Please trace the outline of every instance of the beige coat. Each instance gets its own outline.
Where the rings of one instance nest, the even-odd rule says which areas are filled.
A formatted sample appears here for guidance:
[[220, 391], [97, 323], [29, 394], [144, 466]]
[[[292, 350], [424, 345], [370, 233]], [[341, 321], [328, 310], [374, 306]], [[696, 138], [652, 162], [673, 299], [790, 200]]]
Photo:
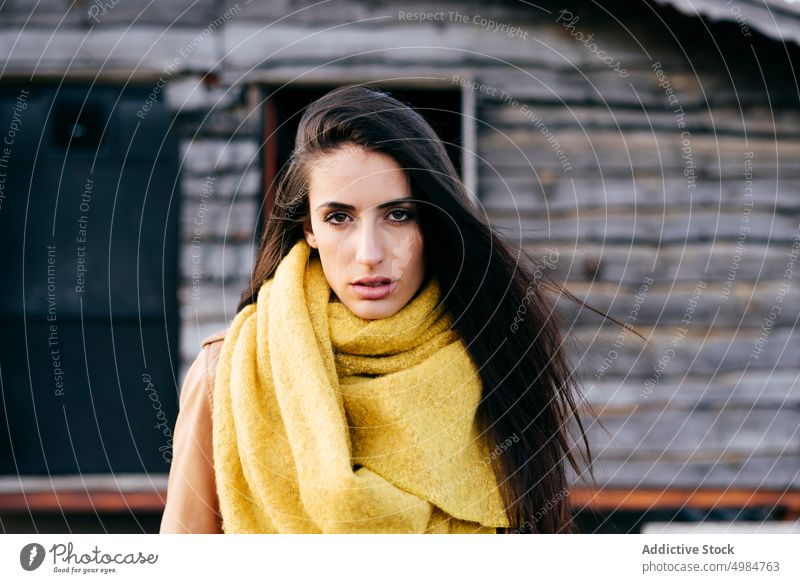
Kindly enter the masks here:
[[222, 533], [221, 520], [215, 482], [212, 440], [212, 413], [213, 385], [216, 367], [225, 334], [223, 331], [204, 338], [200, 352], [190, 368], [184, 381], [179, 398], [179, 411], [173, 434], [173, 455], [169, 474], [166, 504], [159, 533]]

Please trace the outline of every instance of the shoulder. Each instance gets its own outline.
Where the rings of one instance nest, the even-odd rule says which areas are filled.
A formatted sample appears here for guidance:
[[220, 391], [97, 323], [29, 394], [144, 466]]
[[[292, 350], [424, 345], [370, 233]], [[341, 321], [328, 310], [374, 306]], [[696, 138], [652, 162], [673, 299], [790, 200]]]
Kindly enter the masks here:
[[227, 330], [221, 330], [203, 339], [201, 343], [201, 350], [205, 355], [207, 373], [209, 381], [209, 385], [212, 386], [215, 376], [216, 367]]
[[222, 345], [221, 344], [225, 337], [227, 330], [221, 330], [204, 338], [201, 342], [201, 347], [203, 348], [216, 344]]
[[217, 364], [224, 339], [226, 334], [226, 330], [221, 330], [204, 338], [201, 342], [201, 349], [186, 375], [181, 393], [181, 401], [188, 401], [200, 393], [204, 394], [209, 406], [213, 407], [213, 388]]

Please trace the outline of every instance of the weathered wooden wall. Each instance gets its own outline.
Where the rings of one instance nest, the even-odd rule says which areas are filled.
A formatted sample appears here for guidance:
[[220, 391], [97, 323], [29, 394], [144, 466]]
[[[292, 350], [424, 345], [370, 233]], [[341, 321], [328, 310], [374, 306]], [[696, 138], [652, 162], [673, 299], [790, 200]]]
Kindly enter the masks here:
[[[7, 73], [64, 74], [151, 81], [171, 66], [167, 94], [175, 110], [183, 147], [183, 369], [197, 353], [202, 336], [227, 326], [253, 263], [255, 218], [261, 201], [260, 106], [264, 84], [295, 82], [457, 85], [456, 74], [485, 84], [475, 90], [479, 197], [497, 228], [535, 253], [557, 252], [556, 271], [578, 295], [649, 336], [649, 346], [572, 304], [562, 304], [590, 401], [611, 434], [592, 426], [601, 483], [624, 486], [800, 488], [800, 404], [797, 317], [800, 312], [800, 271], [789, 262], [800, 233], [800, 118], [797, 83], [788, 59], [797, 62], [798, 51], [756, 34], [745, 38], [735, 24], [712, 25], [665, 8], [611, 2], [604, 5], [500, 2], [385, 3], [378, 7], [352, 0], [308, 8], [290, 1], [258, 3], [168, 1], [137, 15], [144, 2], [126, 2], [90, 19], [91, 2], [64, 15], [63, 2], [43, 1], [31, 23], [26, 2], [8, 1], [0, 12], [0, 45], [8, 56]], [[476, 15], [521, 28], [515, 38], [471, 20]], [[626, 74], [602, 62], [576, 34], [588, 35]], [[400, 13], [446, 12], [445, 20], [411, 21]], [[219, 74], [222, 86], [209, 89], [198, 82], [208, 70]], [[203, 188], [210, 173], [215, 175], [210, 196]], [[202, 273], [195, 289], [191, 281], [197, 265]], [[209, 30], [227, 10], [234, 14]]]

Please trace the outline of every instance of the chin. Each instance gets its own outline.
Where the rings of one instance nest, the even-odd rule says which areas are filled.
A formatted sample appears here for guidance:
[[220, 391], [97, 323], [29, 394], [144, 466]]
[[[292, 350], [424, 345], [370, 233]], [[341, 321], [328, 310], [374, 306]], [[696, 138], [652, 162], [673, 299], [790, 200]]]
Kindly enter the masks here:
[[391, 305], [378, 305], [381, 300], [356, 300], [355, 304], [347, 307], [357, 316], [363, 319], [380, 319], [388, 317], [395, 313], [397, 311]]

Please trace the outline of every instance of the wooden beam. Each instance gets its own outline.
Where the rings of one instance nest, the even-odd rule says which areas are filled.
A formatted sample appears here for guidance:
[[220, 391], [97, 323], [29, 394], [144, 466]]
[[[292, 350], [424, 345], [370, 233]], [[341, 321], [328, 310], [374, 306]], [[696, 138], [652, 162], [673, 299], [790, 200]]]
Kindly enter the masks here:
[[[675, 490], [641, 489], [637, 490], [615, 489], [596, 490], [577, 487], [570, 492], [573, 510], [611, 511], [639, 511], [673, 509], [685, 507], [700, 509], [713, 509], [718, 507], [739, 508], [759, 506], [777, 506], [787, 509], [787, 519], [800, 517], [800, 491], [785, 492], [741, 489], [689, 490]], [[167, 494], [164, 489], [136, 492], [98, 491], [73, 491], [0, 494], [0, 511], [67, 512], [125, 512], [129, 511], [148, 512], [159, 512], [163, 510]]]
[[149, 491], [145, 492], [112, 492], [85, 491], [81, 492], [38, 492], [26, 494], [17, 493], [13, 494], [0, 494], [0, 511], [7, 512], [29, 511], [34, 512], [68, 512], [72, 513], [81, 512], [126, 512], [130, 511], [145, 512], [162, 512], [165, 504], [166, 492]]
[[127, 512], [131, 511], [148, 512], [159, 512], [163, 510], [166, 498], [168, 474], [85, 474], [80, 475], [46, 476], [0, 476], [0, 512]]
[[262, 194], [265, 198], [260, 219], [261, 225], [266, 225], [265, 220], [271, 216], [276, 199], [278, 166], [277, 141], [277, 129], [278, 125], [276, 108], [274, 98], [267, 96], [263, 101], [262, 112], [264, 145], [262, 152], [263, 173], [262, 178]]
[[632, 511], [672, 509], [685, 507], [707, 509], [722, 507], [739, 508], [759, 506], [777, 506], [787, 508], [789, 516], [796, 516], [800, 509], [800, 491], [772, 491], [741, 489], [712, 489], [708, 490], [668, 489], [664, 490], [652, 489], [609, 489], [597, 490], [585, 488], [577, 488], [569, 491], [573, 509], [590, 509], [596, 511]]

